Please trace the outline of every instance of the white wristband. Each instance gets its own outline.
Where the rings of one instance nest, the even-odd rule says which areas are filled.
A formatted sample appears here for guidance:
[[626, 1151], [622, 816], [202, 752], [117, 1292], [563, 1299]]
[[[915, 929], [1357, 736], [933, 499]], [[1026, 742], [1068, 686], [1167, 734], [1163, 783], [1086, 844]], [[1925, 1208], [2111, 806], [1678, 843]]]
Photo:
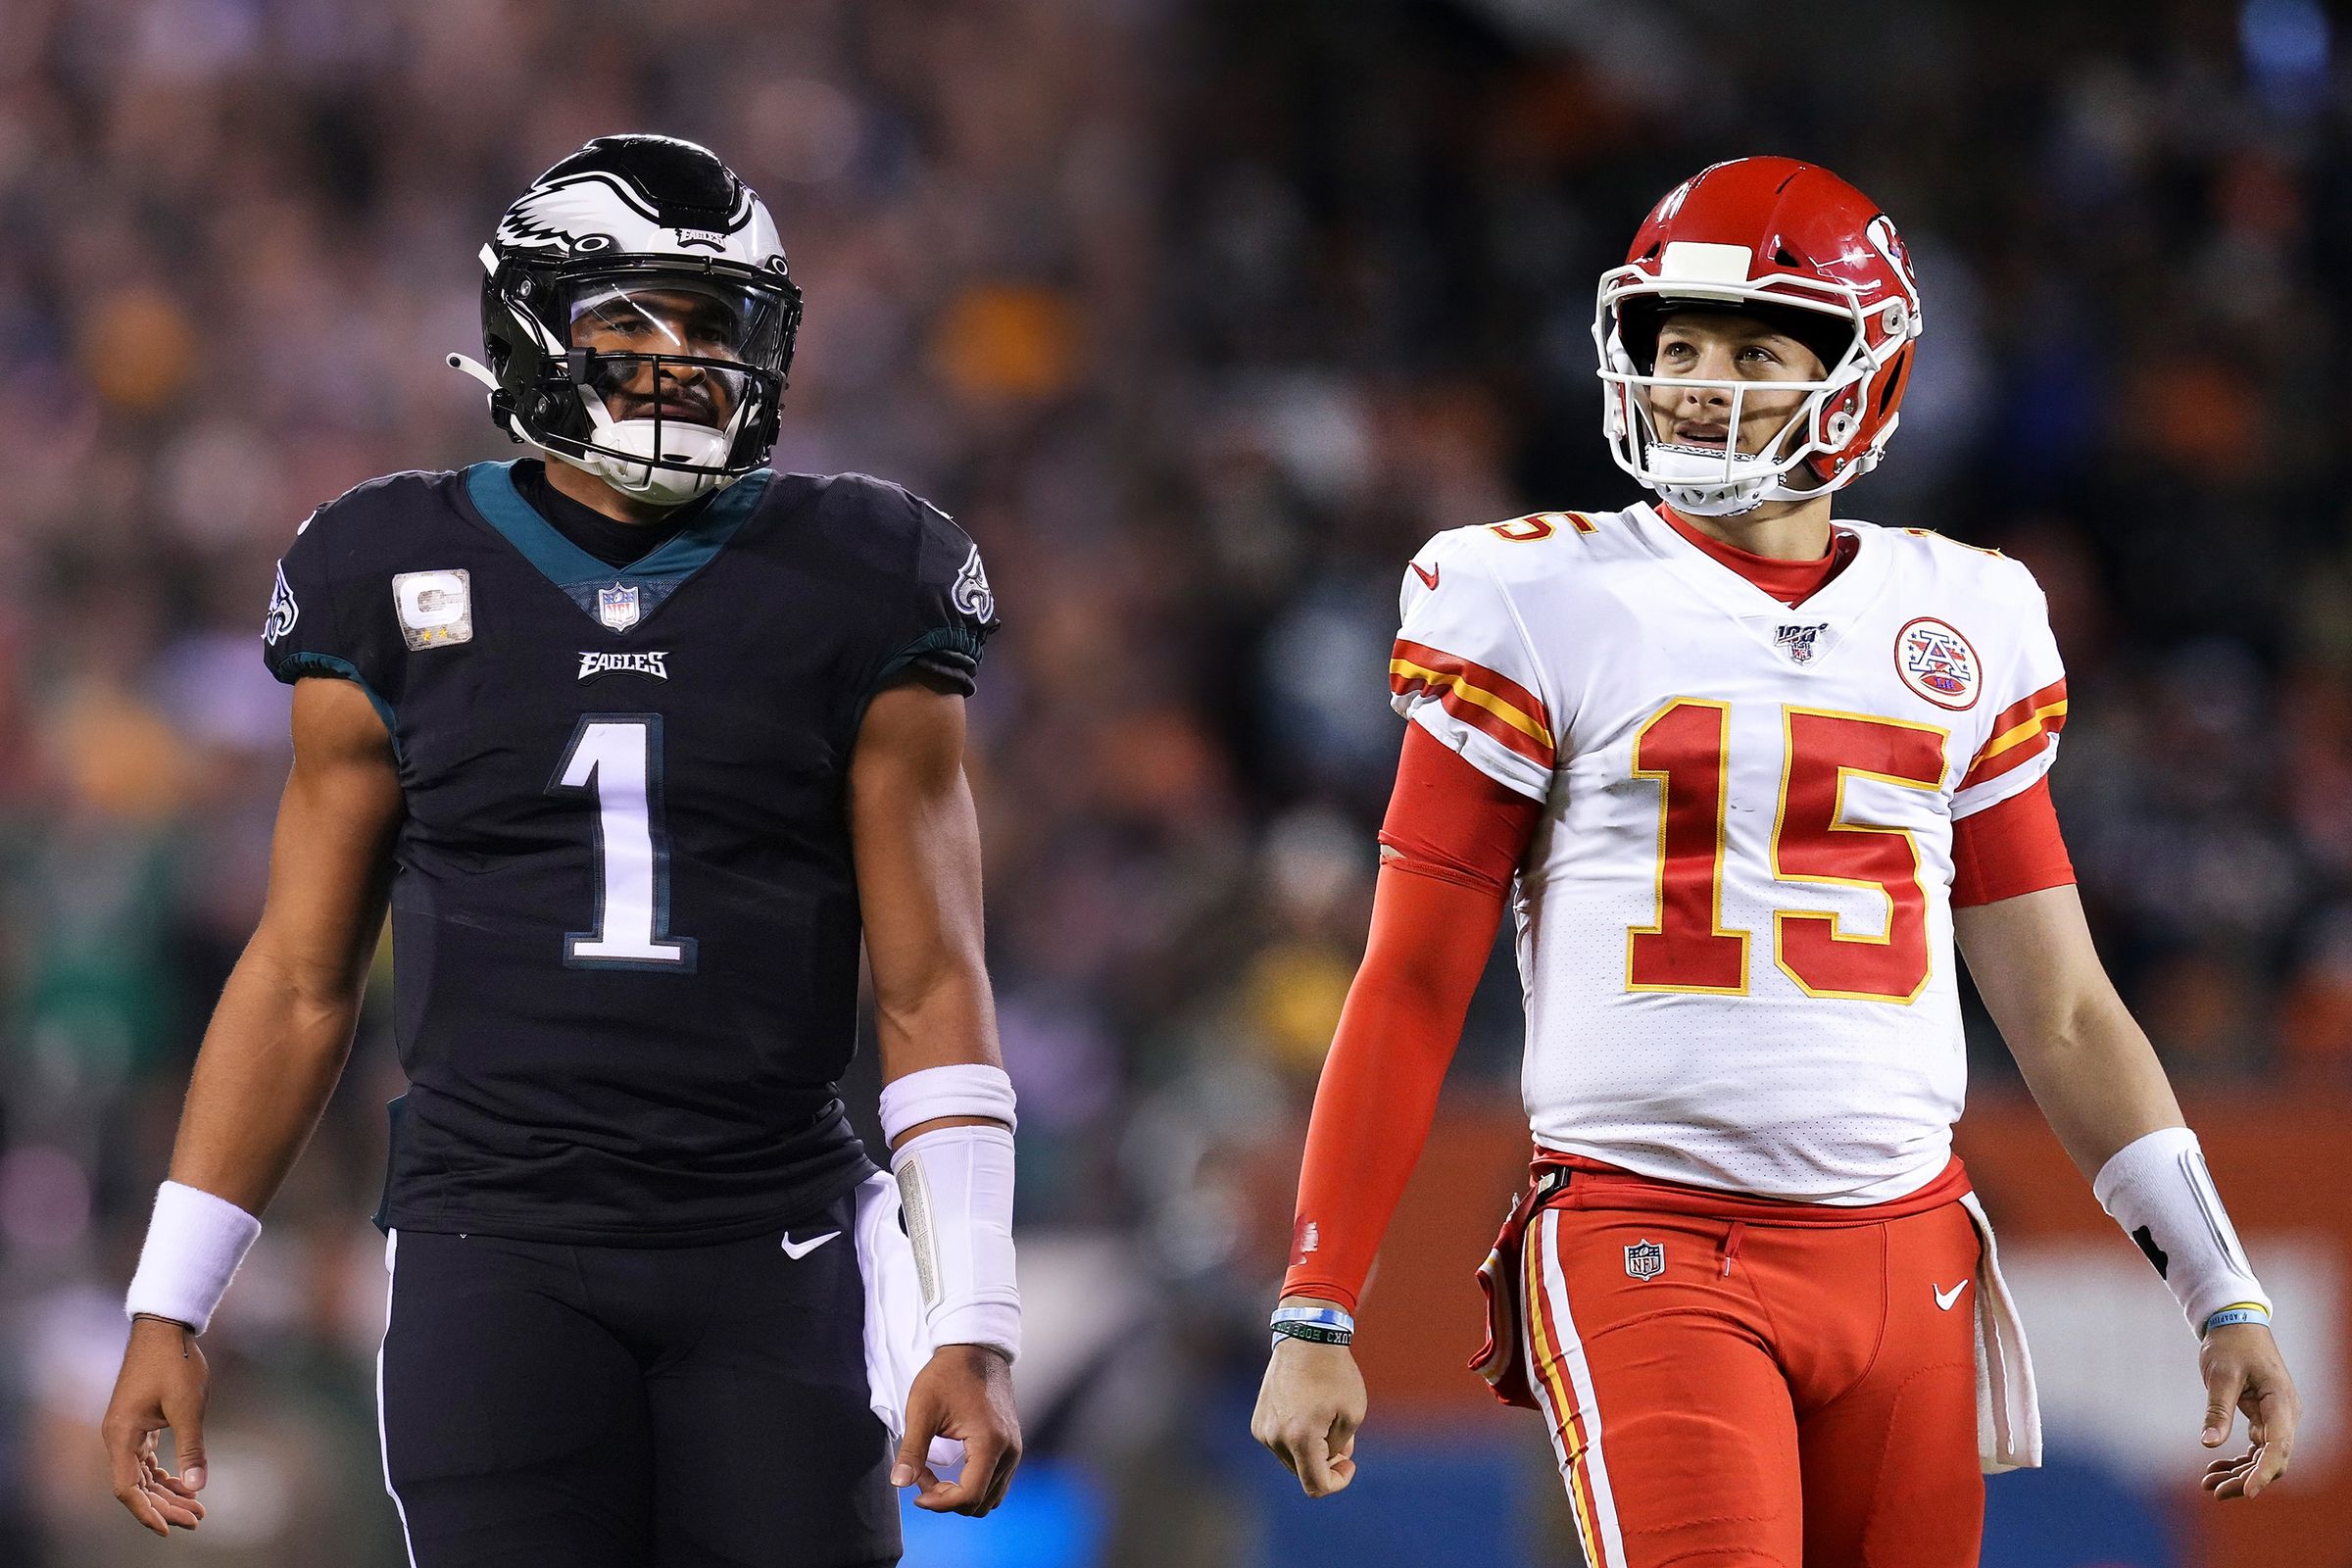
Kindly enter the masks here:
[[160, 1186], [141, 1257], [124, 1301], [125, 1315], [149, 1314], [185, 1323], [198, 1334], [206, 1329], [231, 1279], [262, 1228], [258, 1218], [214, 1194], [168, 1180]]
[[892, 1154], [906, 1233], [912, 1248], [932, 1345], [970, 1344], [994, 1348], [1010, 1359], [1018, 1357], [1021, 1323], [1011, 1226], [1014, 1178], [1014, 1149], [1011, 1134], [1003, 1127], [962, 1125], [933, 1130], [909, 1141]]
[[2147, 1134], [2120, 1151], [2101, 1168], [2092, 1185], [2095, 1198], [2148, 1257], [2178, 1300], [2191, 1328], [2201, 1334], [2213, 1313], [2230, 1305], [2253, 1304], [2269, 1313], [2272, 1303], [2254, 1274], [2213, 1183], [2195, 1135], [2182, 1126]]
[[1008, 1130], [1017, 1130], [1014, 1091], [1009, 1077], [1001, 1067], [980, 1063], [955, 1063], [914, 1071], [882, 1086], [879, 1102], [880, 1121], [887, 1140], [894, 1143], [907, 1129], [943, 1116], [976, 1116], [1002, 1121]]

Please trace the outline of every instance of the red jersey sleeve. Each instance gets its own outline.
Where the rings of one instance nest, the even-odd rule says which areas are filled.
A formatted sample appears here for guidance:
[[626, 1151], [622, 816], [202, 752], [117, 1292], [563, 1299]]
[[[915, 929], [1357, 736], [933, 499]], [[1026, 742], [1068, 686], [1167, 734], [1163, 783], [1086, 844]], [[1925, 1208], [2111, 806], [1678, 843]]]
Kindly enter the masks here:
[[1347, 999], [1311, 1112], [1284, 1294], [1319, 1297], [1353, 1310], [1385, 1230], [1429, 1133], [1445, 1073], [1456, 1047], [1464, 1015], [1493, 947], [1509, 883], [1541, 815], [1541, 805], [1486, 774], [1417, 724], [1407, 727], [1396, 787], [1381, 836], [1383, 858], [1366, 953]]
[[2077, 880], [2063, 839], [2045, 777], [2037, 780], [2026, 791], [1955, 821], [1953, 828], [1954, 875], [1950, 900], [1955, 908], [1988, 904], [2034, 891], [2071, 884]]

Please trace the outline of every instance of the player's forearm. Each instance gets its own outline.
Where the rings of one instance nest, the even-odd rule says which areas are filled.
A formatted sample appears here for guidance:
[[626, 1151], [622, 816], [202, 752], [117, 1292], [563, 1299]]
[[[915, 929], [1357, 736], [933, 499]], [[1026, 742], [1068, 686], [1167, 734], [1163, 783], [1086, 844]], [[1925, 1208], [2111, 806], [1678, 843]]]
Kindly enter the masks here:
[[363, 999], [360, 979], [343, 984], [303, 973], [256, 947], [239, 959], [215, 1009], [193, 1075], [172, 1161], [172, 1180], [209, 1192], [258, 1216], [284, 1179], [317, 1123], [346, 1062]]
[[1379, 1246], [1429, 1135], [1444, 1079], [1500, 917], [1503, 896], [1498, 889], [1472, 887], [1390, 865], [1381, 870], [1367, 954], [1348, 994], [1311, 1111], [1284, 1295], [1333, 1300], [1352, 1310]]
[[2154, 1130], [2184, 1125], [2183, 1117], [2168, 1079], [2146, 1036], [2103, 976], [2065, 1011], [2041, 1027], [2011, 1041], [2011, 1048], [2030, 1088], [2063, 1147], [2086, 1177], [2093, 1177], [2116, 1152]]
[[[1001, 1069], [992, 996], [984, 968], [975, 954], [959, 961], [941, 961], [922, 981], [886, 988], [877, 981], [877, 1043], [883, 1080], [886, 1086], [931, 1068], [975, 1065]], [[947, 1114], [910, 1124], [891, 1139], [893, 1148], [938, 1127], [982, 1124], [1002, 1118]]]
[[2076, 888], [2066, 884], [1954, 911], [1955, 931], [1981, 994], [2057, 1137], [2085, 1176], [2093, 1176], [2120, 1150], [2151, 1131], [2183, 1124], [2180, 1108], [2147, 1038], [2118, 995], [2095, 952]]
[[[1284, 1304], [1326, 1299], [1353, 1310], [1374, 1257], [1431, 1133], [1444, 1076], [1459, 1035], [1462, 1008], [1433, 1008], [1428, 1027], [1403, 1029], [1349, 1028], [1344, 1020], [1316, 1095], [1301, 1170], [1291, 1267], [1286, 1275]], [[1377, 991], [1359, 987], [1350, 991], [1348, 1009], [1360, 1015], [1382, 1006]]]

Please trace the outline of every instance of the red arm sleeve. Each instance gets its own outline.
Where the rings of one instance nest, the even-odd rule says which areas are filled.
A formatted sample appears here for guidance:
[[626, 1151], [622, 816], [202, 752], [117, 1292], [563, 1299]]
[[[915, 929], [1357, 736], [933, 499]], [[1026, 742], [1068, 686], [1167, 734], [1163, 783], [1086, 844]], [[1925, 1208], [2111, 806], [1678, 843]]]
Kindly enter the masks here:
[[1416, 724], [1409, 724], [1382, 838], [1383, 854], [1366, 954], [1350, 988], [1320, 1081], [1308, 1128], [1285, 1295], [1322, 1297], [1352, 1311], [1400, 1194], [1428, 1137], [1442, 1082], [1456, 1046], [1466, 1009], [1492, 949], [1510, 880], [1535, 831], [1541, 805], [1494, 781]]
[[1955, 908], [1989, 904], [2031, 892], [2071, 884], [2077, 880], [2063, 839], [2045, 777], [2015, 797], [1955, 821], [1953, 829], [1954, 877], [1950, 901]]

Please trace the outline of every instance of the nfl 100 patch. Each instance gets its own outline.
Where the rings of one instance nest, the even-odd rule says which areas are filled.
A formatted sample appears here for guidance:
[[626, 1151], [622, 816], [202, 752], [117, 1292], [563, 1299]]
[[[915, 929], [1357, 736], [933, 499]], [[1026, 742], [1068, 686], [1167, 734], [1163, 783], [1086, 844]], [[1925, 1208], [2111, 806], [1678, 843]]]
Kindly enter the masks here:
[[1775, 639], [1776, 646], [1795, 664], [1807, 664], [1816, 657], [1819, 636], [1828, 628], [1826, 623], [1787, 624], [1778, 626]]
[[400, 573], [393, 578], [393, 595], [398, 617], [408, 649], [416, 651], [465, 643], [472, 640], [469, 572], [464, 568]]
[[615, 582], [612, 587], [599, 588], [596, 595], [598, 619], [609, 628], [616, 632], [627, 631], [642, 618], [639, 588], [635, 585]]
[[1956, 628], [1936, 617], [1916, 617], [1905, 624], [1897, 634], [1892, 655], [1898, 675], [1908, 689], [1936, 706], [1954, 711], [1973, 708], [1981, 693], [1981, 664], [1973, 646]]
[[1626, 1272], [1631, 1278], [1645, 1281], [1661, 1275], [1665, 1265], [1662, 1246], [1644, 1239], [1624, 1247]]

